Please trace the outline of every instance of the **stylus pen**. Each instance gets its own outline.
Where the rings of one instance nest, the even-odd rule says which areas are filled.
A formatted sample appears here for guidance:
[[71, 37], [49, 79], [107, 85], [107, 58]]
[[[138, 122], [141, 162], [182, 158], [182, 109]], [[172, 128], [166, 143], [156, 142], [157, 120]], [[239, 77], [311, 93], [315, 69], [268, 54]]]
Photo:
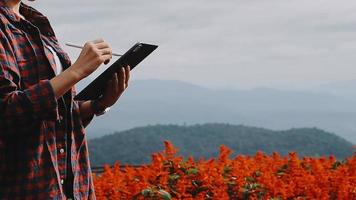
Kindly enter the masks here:
[[[83, 49], [84, 47], [77, 45], [69, 43], [66, 43], [66, 45], [72, 47], [76, 48]], [[118, 57], [123, 56], [121, 54], [113, 53], [112, 54], [113, 56], [117, 56]]]

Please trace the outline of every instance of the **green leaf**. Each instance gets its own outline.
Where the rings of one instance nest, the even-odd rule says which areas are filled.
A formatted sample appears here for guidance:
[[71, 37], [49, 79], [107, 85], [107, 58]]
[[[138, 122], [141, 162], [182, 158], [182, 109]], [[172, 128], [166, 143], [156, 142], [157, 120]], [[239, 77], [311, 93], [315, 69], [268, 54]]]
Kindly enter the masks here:
[[191, 168], [193, 169], [189, 169], [187, 172], [188, 175], [193, 174], [195, 175], [200, 171], [196, 168]]
[[259, 171], [255, 171], [254, 175], [257, 177], [259, 177], [263, 174]]
[[159, 190], [158, 192], [161, 198], [165, 200], [171, 200], [171, 198], [172, 198], [170, 194], [164, 190]]
[[170, 180], [174, 181], [179, 179], [180, 177], [180, 175], [178, 174], [171, 174], [173, 175], [169, 175], [169, 180]]
[[253, 177], [249, 176], [250, 177], [246, 177], [245, 180], [248, 182], [255, 182], [255, 179]]
[[233, 169], [229, 166], [225, 166], [223, 170], [223, 173], [226, 174], [230, 173], [232, 170]]
[[332, 169], [335, 170], [341, 165], [343, 164], [339, 161], [336, 161], [334, 164], [333, 162]]
[[141, 191], [141, 194], [145, 197], [150, 197], [152, 193], [152, 190], [150, 189], [145, 189]]

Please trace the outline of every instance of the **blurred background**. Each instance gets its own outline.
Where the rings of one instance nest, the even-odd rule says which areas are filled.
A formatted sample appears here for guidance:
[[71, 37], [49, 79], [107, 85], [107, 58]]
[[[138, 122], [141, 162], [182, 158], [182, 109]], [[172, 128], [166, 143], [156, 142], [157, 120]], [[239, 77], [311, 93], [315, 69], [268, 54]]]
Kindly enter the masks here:
[[[117, 161], [136, 164], [149, 161], [151, 153], [163, 148], [162, 140], [169, 139], [180, 148], [182, 154], [208, 157], [216, 155], [217, 147], [224, 143], [237, 153], [252, 154], [259, 150], [267, 152], [277, 151], [284, 154], [290, 151], [296, 151], [302, 155], [336, 155], [340, 158], [352, 155], [356, 141], [356, 36], [356, 2], [349, 0], [342, 1], [324, 0], [268, 0], [224, 0], [220, 1], [206, 0], [183, 0], [179, 1], [155, 0], [151, 1], [137, 0], [75, 0], [49, 1], [38, 0], [33, 3], [28, 3], [48, 16], [62, 45], [74, 62], [81, 51], [63, 45], [67, 42], [83, 45], [87, 41], [102, 37], [111, 45], [114, 52], [123, 53], [138, 41], [160, 45], [158, 49], [133, 71], [131, 85], [116, 105], [104, 116], [95, 118], [87, 129], [92, 161], [95, 165]], [[108, 66], [102, 66], [98, 71], [78, 84], [79, 91]]]

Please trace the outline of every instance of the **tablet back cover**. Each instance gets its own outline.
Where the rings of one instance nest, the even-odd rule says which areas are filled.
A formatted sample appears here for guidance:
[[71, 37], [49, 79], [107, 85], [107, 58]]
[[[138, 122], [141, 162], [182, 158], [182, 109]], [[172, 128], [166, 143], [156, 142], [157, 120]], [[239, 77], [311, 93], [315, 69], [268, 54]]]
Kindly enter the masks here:
[[142, 43], [137, 43], [130, 49], [114, 63], [86, 87], [77, 95], [75, 96], [74, 100], [93, 100], [99, 98], [103, 93], [106, 87], [107, 83], [111, 78], [113, 73], [117, 72], [123, 67], [129, 65], [132, 71], [133, 67], [134, 68], [149, 55], [159, 46], [155, 45]]

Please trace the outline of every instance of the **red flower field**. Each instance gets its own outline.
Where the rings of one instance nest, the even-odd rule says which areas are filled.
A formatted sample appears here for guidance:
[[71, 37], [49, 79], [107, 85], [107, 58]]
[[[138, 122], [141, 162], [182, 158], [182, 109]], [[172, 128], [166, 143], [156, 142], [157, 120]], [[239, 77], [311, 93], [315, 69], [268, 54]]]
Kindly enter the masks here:
[[152, 163], [139, 167], [121, 167], [118, 163], [112, 168], [106, 166], [104, 172], [98, 175], [94, 174], [94, 181], [97, 198], [114, 200], [129, 199], [185, 199], [189, 200], [194, 199], [203, 200], [216, 199], [220, 200], [229, 199], [237, 200], [244, 199], [279, 200], [290, 199], [310, 199], [331, 200], [335, 199], [356, 200], [356, 153], [343, 161], [338, 161], [333, 157], [323, 158], [313, 158], [309, 157], [299, 158], [295, 152], [283, 157], [276, 153], [270, 156], [259, 152], [253, 157], [240, 155], [232, 159], [228, 158], [232, 151], [225, 146], [221, 146], [219, 158], [207, 160], [184, 159], [176, 155], [177, 151], [170, 142], [165, 142], [165, 151], [152, 155]]

